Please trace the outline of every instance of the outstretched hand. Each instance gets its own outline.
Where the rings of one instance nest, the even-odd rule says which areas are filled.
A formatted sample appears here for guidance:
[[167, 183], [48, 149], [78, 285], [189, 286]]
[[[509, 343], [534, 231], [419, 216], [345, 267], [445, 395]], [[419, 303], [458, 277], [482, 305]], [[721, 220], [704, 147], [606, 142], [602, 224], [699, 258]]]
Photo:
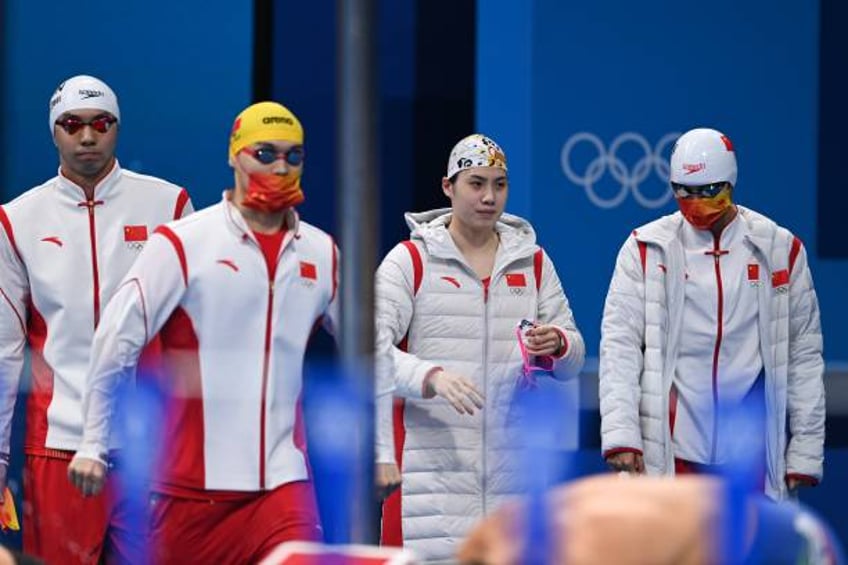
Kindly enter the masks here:
[[446, 399], [458, 413], [463, 414], [474, 415], [475, 409], [482, 409], [484, 405], [484, 398], [482, 393], [466, 378], [440, 369], [429, 376], [425, 382], [424, 398], [439, 396]]

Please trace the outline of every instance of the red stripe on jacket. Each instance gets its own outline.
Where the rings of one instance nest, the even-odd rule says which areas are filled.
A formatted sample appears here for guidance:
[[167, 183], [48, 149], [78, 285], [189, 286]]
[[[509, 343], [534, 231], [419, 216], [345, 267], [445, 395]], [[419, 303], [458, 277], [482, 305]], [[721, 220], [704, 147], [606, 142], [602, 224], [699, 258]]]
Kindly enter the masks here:
[[45, 360], [44, 351], [48, 335], [48, 328], [43, 317], [31, 301], [28, 306], [29, 316], [27, 327], [27, 336], [29, 345], [31, 349], [31, 390], [27, 405], [27, 427], [25, 441], [25, 453], [30, 454], [43, 454], [49, 427], [47, 415], [48, 409], [52, 401], [54, 392], [54, 372]]
[[184, 248], [182, 242], [176, 234], [171, 229], [166, 226], [160, 226], [156, 228], [154, 233], [159, 233], [168, 239], [172, 244], [178, 257], [182, 272], [184, 282], [187, 286], [187, 262]]
[[179, 194], [176, 202], [174, 214], [174, 220], [182, 218], [184, 211], [186, 206], [189, 201], [189, 196], [186, 190], [182, 189]]
[[11, 223], [5, 211], [1, 205], [0, 208], [0, 224], [3, 228], [15, 254], [21, 262], [23, 262], [16, 244], [14, 234]]
[[[402, 519], [402, 486], [385, 499], [383, 506], [383, 519], [380, 544], [386, 546], [403, 546]], [[395, 399], [392, 415], [396, 461], [399, 469], [402, 469], [403, 451], [405, 440], [405, 425], [404, 420], [405, 404], [402, 399]], [[423, 262], [417, 246], [411, 241], [402, 242], [409, 252], [413, 268], [413, 300], [420, 287], [423, 279]], [[397, 345], [403, 351], [408, 351], [408, 335]]]
[[182, 307], [177, 307], [159, 333], [162, 343], [168, 402], [163, 435], [164, 440], [160, 456], [160, 473], [154, 482], [154, 490], [174, 495], [185, 494], [184, 489], [195, 490], [205, 490], [204, 447], [205, 443], [202, 380], [198, 350], [198, 340], [191, 318]]

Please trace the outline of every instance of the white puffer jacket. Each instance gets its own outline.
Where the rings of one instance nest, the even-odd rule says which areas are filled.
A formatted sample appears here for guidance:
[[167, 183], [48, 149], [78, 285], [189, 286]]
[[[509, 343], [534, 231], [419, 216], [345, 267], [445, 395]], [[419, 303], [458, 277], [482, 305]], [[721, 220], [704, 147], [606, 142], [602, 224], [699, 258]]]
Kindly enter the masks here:
[[[599, 374], [602, 447], [603, 452], [625, 447], [643, 450], [646, 472], [654, 475], [675, 473], [669, 422], [669, 394], [673, 379], [683, 313], [685, 266], [679, 230], [685, 220], [678, 211], [635, 230], [620, 251], [606, 301], [602, 326]], [[786, 497], [785, 474], [798, 474], [822, 478], [825, 410], [821, 327], [817, 300], [804, 248], [791, 233], [763, 215], [738, 205], [740, 217], [751, 230], [747, 240], [761, 264], [766, 265], [771, 278], [759, 287], [759, 324], [762, 355], [766, 377], [766, 407], [767, 495], [778, 499]], [[639, 242], [646, 244], [644, 262], [640, 256]]]
[[[388, 344], [382, 354], [393, 358], [377, 367], [393, 367], [397, 396], [405, 397], [403, 423], [406, 434], [403, 448], [402, 523], [404, 544], [426, 559], [452, 558], [467, 531], [507, 495], [516, 491], [522, 463], [514, 450], [520, 447], [507, 433], [509, 408], [523, 363], [515, 331], [522, 318], [557, 326], [569, 344], [564, 356], [554, 361], [553, 376], [558, 380], [572, 379], [568, 384], [542, 378], [542, 392], [549, 394], [575, 394], [576, 376], [584, 362], [584, 345], [551, 260], [538, 248], [532, 227], [521, 218], [504, 214], [497, 226], [500, 242], [488, 291], [461, 255], [447, 230], [449, 208], [405, 216], [422, 261], [420, 288], [415, 292], [415, 264], [408, 248], [401, 243], [386, 256], [377, 273], [377, 316], [378, 343]], [[425, 375], [436, 366], [469, 378], [485, 395], [485, 408], [471, 416], [458, 414], [443, 398], [422, 400], [422, 387]], [[395, 347], [405, 339], [407, 353]], [[571, 444], [576, 445], [576, 417]]]

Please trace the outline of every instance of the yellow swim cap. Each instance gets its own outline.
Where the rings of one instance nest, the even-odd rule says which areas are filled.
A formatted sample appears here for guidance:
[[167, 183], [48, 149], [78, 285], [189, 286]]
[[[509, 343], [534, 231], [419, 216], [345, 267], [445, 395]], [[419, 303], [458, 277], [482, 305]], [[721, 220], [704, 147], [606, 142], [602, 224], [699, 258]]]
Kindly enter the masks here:
[[233, 156], [245, 147], [263, 141], [281, 140], [293, 142], [300, 144], [303, 142], [303, 129], [298, 119], [285, 107], [279, 103], [266, 101], [254, 104], [248, 107], [240, 113], [234, 122], [230, 138], [229, 155]]

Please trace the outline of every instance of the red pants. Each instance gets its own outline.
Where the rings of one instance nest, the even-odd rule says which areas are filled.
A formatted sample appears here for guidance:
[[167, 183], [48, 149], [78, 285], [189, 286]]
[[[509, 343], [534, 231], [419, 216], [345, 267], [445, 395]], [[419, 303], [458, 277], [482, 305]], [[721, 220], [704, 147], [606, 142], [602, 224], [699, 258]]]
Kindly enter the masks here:
[[279, 544], [286, 541], [319, 541], [321, 536], [312, 482], [296, 482], [287, 484], [267, 493], [251, 495], [231, 501], [209, 498], [200, 500], [153, 493], [151, 500], [151, 534], [153, 561], [156, 565], [195, 563], [254, 563], [266, 556]]
[[110, 473], [104, 492], [96, 497], [85, 498], [72, 486], [67, 477], [67, 467], [71, 457], [69, 452], [67, 458], [26, 455], [23, 475], [24, 495], [23, 512], [23, 552], [39, 557], [49, 564], [84, 564], [97, 563], [102, 559], [107, 563], [140, 563], [143, 559], [145, 544], [144, 520], [132, 518], [127, 499], [119, 495], [114, 473]]

